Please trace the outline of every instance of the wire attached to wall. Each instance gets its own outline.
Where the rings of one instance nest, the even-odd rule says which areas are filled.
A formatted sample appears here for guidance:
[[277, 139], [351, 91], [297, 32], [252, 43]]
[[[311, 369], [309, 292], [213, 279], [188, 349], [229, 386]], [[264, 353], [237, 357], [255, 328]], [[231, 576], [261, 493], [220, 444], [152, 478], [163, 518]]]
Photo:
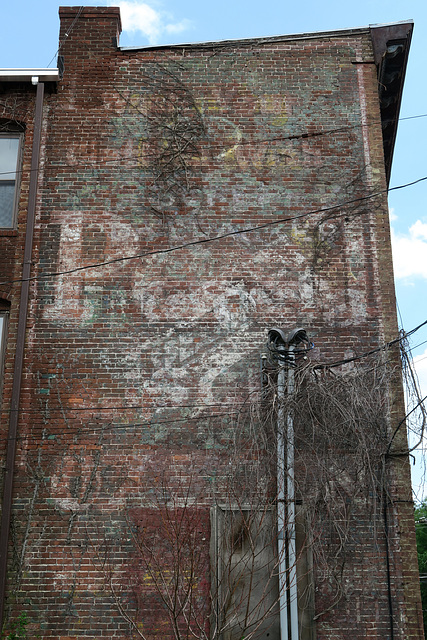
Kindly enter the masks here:
[[281, 218], [251, 227], [231, 231], [212, 237], [194, 240], [167, 248], [120, 257], [105, 261], [82, 266], [66, 270], [42, 274], [25, 279], [16, 279], [0, 282], [0, 286], [8, 285], [30, 281], [39, 281], [49, 278], [58, 277], [92, 269], [142, 258], [162, 255], [189, 248], [195, 246], [219, 241], [227, 238], [258, 231], [277, 225], [296, 220], [303, 219], [316, 214], [330, 212], [344, 207], [348, 205], [367, 201], [385, 194], [389, 192], [409, 187], [427, 180], [426, 176], [405, 184], [381, 190], [377, 192], [364, 196], [345, 201], [328, 207], [325, 207], [292, 216]]

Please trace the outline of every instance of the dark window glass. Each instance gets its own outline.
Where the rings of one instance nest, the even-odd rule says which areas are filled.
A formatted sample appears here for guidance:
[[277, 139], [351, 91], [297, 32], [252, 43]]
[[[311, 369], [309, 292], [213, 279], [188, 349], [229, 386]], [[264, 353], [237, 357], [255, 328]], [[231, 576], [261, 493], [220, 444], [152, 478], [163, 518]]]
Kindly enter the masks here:
[[12, 136], [0, 136], [0, 227], [7, 228], [13, 227], [14, 223], [14, 219], [17, 179], [17, 168], [20, 138], [16, 135]]

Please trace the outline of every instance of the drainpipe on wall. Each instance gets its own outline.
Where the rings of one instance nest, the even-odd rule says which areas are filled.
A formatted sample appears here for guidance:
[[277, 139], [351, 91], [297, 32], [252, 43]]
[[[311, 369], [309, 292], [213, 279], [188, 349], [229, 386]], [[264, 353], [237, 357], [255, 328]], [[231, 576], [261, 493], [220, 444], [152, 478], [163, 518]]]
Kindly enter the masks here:
[[277, 421], [277, 510], [278, 544], [279, 580], [280, 627], [281, 631], [281, 640], [287, 640], [288, 628], [288, 601], [287, 578], [286, 523], [285, 484], [286, 473], [285, 464], [286, 447], [284, 434], [285, 424], [285, 413], [284, 409], [285, 391], [285, 376], [286, 370], [284, 357], [279, 356], [279, 367], [277, 387], [278, 408]]
[[37, 84], [30, 180], [29, 184], [28, 207], [20, 302], [14, 368], [10, 415], [9, 427], [7, 443], [5, 471], [0, 530], [0, 623], [3, 624], [6, 585], [8, 545], [12, 505], [14, 468], [18, 427], [18, 420], [25, 342], [25, 338], [29, 292], [29, 282], [31, 267], [36, 201], [41, 134], [44, 91], [44, 83], [39, 81], [39, 77], [34, 75], [30, 78], [33, 84]]
[[268, 338], [268, 347], [273, 358], [279, 365], [277, 388], [278, 411], [277, 418], [277, 515], [278, 537], [279, 593], [280, 617], [280, 630], [281, 640], [298, 640], [299, 636], [298, 613], [296, 535], [294, 448], [294, 426], [292, 413], [288, 411], [286, 418], [286, 440], [285, 436], [285, 395], [290, 396], [294, 393], [294, 371], [296, 363], [296, 347], [302, 343], [306, 343], [310, 346], [305, 329], [299, 328], [294, 329], [287, 335], [280, 329], [274, 328], [269, 331]]
[[[294, 439], [294, 426], [292, 413], [288, 410], [287, 421], [287, 499], [286, 503], [287, 507], [287, 528], [288, 550], [288, 575], [289, 587], [290, 633], [291, 640], [298, 640], [298, 610], [297, 587], [297, 569], [296, 564], [297, 560], [296, 547], [296, 523], [295, 500]], [[287, 374], [288, 372], [287, 387], [288, 397], [294, 393], [295, 346], [294, 344], [290, 343], [288, 353]]]

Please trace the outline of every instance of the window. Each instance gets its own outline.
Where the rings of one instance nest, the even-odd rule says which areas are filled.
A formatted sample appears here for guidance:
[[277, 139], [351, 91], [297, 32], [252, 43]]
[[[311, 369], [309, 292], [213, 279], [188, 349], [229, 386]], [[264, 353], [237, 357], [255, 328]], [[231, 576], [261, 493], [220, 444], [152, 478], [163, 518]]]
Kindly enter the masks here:
[[[212, 529], [214, 543], [215, 589], [216, 611], [213, 612], [212, 628], [214, 637], [223, 640], [240, 640], [247, 635], [254, 640], [283, 640], [280, 627], [279, 566], [277, 555], [277, 515], [273, 507], [258, 505], [258, 508], [248, 507], [233, 509], [229, 507], [216, 507], [213, 514]], [[296, 525], [298, 612], [299, 640], [315, 640], [313, 572], [311, 547], [308, 541], [303, 517], [297, 508]]]
[[7, 135], [0, 135], [0, 228], [13, 228], [15, 220], [15, 213], [17, 201], [17, 186], [18, 182], [17, 175], [20, 145], [20, 138], [19, 134], [9, 134]]
[[275, 551], [276, 539], [274, 512], [268, 508], [239, 508], [233, 509], [216, 507], [214, 524], [216, 543], [215, 547], [216, 573], [216, 609], [214, 622], [215, 636], [225, 640], [240, 640], [247, 635], [259, 640], [266, 638], [270, 640], [280, 640], [277, 555]]

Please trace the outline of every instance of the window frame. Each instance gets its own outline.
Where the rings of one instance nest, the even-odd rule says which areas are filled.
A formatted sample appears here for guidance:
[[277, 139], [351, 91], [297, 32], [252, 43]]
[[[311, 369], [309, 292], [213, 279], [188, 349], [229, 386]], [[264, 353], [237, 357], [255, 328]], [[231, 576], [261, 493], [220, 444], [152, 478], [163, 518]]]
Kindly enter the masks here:
[[[265, 623], [261, 623], [254, 634], [254, 640], [265, 635], [280, 637], [280, 631], [277, 627], [279, 620], [280, 603], [279, 598], [279, 568], [277, 556], [277, 511], [273, 505], [262, 505], [258, 507], [248, 504], [220, 504], [215, 505], [211, 510], [211, 553], [213, 572], [212, 578], [213, 582], [212, 620], [211, 627], [218, 631], [226, 622], [226, 614], [222, 608], [223, 596], [221, 583], [223, 579], [221, 564], [223, 537], [227, 523], [227, 513], [232, 518], [236, 515], [242, 515], [249, 514], [253, 517], [258, 510], [261, 518], [266, 518], [270, 521], [265, 523], [273, 528], [271, 534], [271, 554], [265, 564], [268, 589], [268, 593], [274, 593], [276, 586], [272, 583], [277, 580], [277, 607], [275, 603], [265, 619]], [[316, 634], [314, 598], [314, 581], [313, 555], [310, 535], [305, 517], [301, 508], [301, 504], [297, 500], [296, 507], [296, 537], [298, 600], [298, 617], [299, 637], [303, 640], [316, 640]], [[227, 632], [223, 630], [217, 636], [222, 640], [228, 640], [229, 636]], [[265, 549], [270, 545], [268, 541]]]
[[[19, 131], [10, 130], [8, 131], [0, 131], [0, 139], [18, 139], [18, 148], [16, 156], [15, 177], [13, 180], [14, 184], [14, 193], [10, 219], [10, 225], [5, 226], [0, 224], [0, 230], [11, 230], [16, 229], [17, 223], [17, 216], [19, 199], [21, 178], [22, 157], [23, 139], [23, 133]], [[4, 181], [12, 182], [12, 180], [8, 180], [5, 177]], [[0, 180], [1, 182], [1, 175]]]
[[[259, 519], [263, 521], [266, 516], [272, 528], [271, 533], [271, 541], [263, 544], [261, 552], [271, 549], [266, 564], [267, 592], [262, 592], [261, 600], [257, 601], [257, 595], [256, 590], [250, 590], [238, 606], [239, 608], [248, 597], [254, 611], [260, 611], [260, 619], [256, 620], [258, 614], [252, 617], [251, 628], [256, 629], [254, 637], [257, 638], [265, 632], [270, 630], [271, 625], [277, 626], [279, 618], [279, 613], [277, 559], [275, 555], [275, 545], [276, 533], [274, 525], [276, 514], [274, 507], [264, 505], [257, 509], [253, 505], [245, 504], [216, 504], [211, 510], [211, 553], [213, 569], [213, 607], [211, 628], [216, 629], [216, 635], [222, 640], [228, 640], [237, 632], [238, 623], [227, 629], [227, 614], [223, 608], [225, 594], [228, 601], [228, 595], [223, 592], [224, 577], [226, 586], [228, 582], [228, 575], [224, 576], [224, 567], [227, 572], [234, 571], [237, 567], [237, 575], [240, 581], [244, 573], [246, 551], [243, 550], [240, 558], [239, 550], [232, 545], [231, 556], [230, 549], [226, 550], [227, 557], [223, 557], [225, 539], [231, 531], [233, 519], [245, 519], [247, 515], [250, 521]], [[273, 608], [268, 614], [262, 611], [264, 606], [270, 599], [269, 593], [274, 593]], [[265, 535], [271, 529], [262, 524], [260, 529], [255, 529], [256, 537]], [[238, 567], [239, 560], [243, 560], [242, 564]], [[258, 547], [254, 554], [259, 555]]]

